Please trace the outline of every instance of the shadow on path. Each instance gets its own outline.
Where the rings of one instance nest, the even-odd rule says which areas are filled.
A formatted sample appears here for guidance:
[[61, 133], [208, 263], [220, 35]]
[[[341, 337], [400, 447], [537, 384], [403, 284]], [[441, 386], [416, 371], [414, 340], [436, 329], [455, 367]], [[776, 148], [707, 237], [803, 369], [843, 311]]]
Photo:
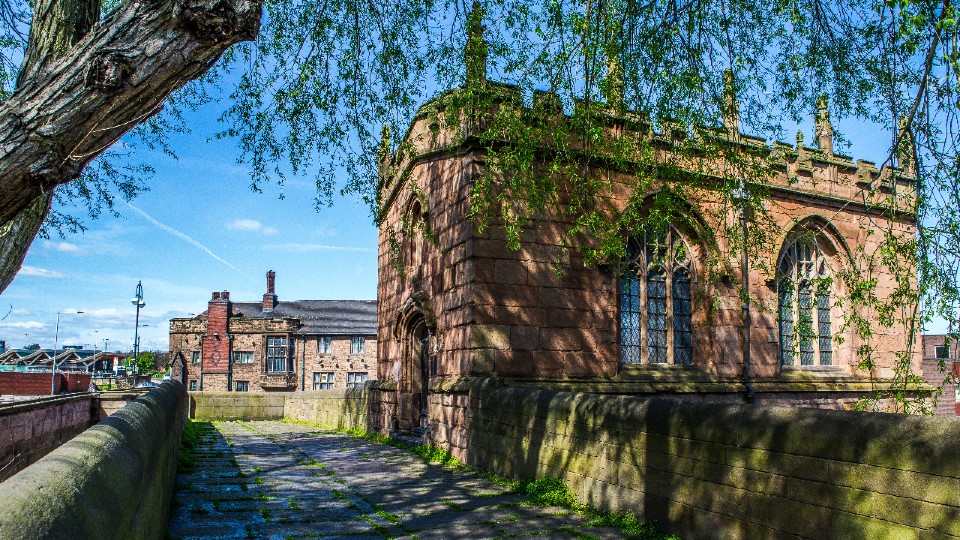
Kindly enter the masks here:
[[407, 451], [333, 432], [319, 431], [308, 426], [275, 422], [221, 422], [197, 446], [197, 464], [194, 471], [180, 474], [168, 531], [173, 538], [419, 538], [424, 540], [434, 538], [623, 538], [623, 532], [614, 528], [588, 526], [587, 519], [560, 508], [530, 506], [522, 503], [525, 498], [472, 472], [457, 471], [428, 463]]

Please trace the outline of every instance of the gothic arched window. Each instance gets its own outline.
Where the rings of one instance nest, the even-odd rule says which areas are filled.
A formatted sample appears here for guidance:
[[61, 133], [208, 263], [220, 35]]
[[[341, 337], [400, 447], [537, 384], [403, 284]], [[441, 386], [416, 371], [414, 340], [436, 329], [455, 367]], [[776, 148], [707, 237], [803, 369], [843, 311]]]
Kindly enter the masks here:
[[405, 265], [408, 266], [418, 267], [422, 265], [423, 251], [423, 237], [425, 225], [424, 220], [424, 213], [419, 199], [414, 199], [407, 216], [408, 223], [405, 224], [409, 240], [407, 246], [405, 256]]
[[831, 291], [833, 283], [828, 262], [816, 241], [802, 237], [791, 242], [783, 252], [778, 267], [778, 317], [780, 336], [780, 360], [782, 365], [793, 365], [798, 364], [802, 366], [829, 365], [833, 364], [831, 308]]
[[693, 362], [691, 260], [690, 251], [678, 232], [672, 226], [665, 235], [629, 238], [627, 248], [627, 256], [620, 282], [620, 328], [621, 362], [625, 364], [689, 364]]

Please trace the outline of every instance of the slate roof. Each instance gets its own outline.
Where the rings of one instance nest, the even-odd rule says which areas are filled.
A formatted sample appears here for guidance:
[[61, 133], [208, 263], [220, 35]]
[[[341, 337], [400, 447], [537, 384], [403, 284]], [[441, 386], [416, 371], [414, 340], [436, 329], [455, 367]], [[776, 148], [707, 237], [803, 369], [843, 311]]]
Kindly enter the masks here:
[[325, 335], [375, 335], [377, 331], [377, 300], [299, 300], [297, 301], [279, 301], [273, 311], [263, 312], [261, 302], [232, 302], [232, 315], [253, 318], [298, 317], [301, 323], [300, 334]]

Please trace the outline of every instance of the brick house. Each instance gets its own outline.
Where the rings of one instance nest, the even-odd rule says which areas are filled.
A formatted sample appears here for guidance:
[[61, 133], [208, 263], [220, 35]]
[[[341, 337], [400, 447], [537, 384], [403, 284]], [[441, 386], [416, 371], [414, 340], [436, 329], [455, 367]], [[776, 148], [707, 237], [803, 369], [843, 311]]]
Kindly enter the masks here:
[[275, 272], [268, 271], [266, 292], [261, 302], [233, 302], [228, 291], [213, 292], [206, 311], [192, 318], [175, 318], [170, 321], [170, 347], [174, 376], [185, 378], [185, 383], [190, 391], [304, 391], [358, 386], [376, 377], [376, 300], [314, 300], [280, 301], [275, 292]]
[[[925, 334], [922, 339], [922, 352], [923, 376], [932, 387], [943, 387], [943, 393], [938, 397], [934, 411], [935, 415], [954, 416], [960, 415], [960, 409], [957, 404], [957, 393], [958, 387], [957, 382], [960, 377], [960, 344], [954, 341], [948, 341], [947, 335]], [[942, 362], [944, 370], [940, 370]]]
[[[909, 239], [916, 231], [910, 171], [875, 165], [834, 153], [829, 117], [822, 108], [817, 118], [818, 147], [766, 142], [731, 129], [728, 140], [747, 151], [764, 153], [776, 159], [775, 174], [768, 186], [770, 215], [781, 235], [764, 255], [772, 272], [751, 267], [748, 288], [754, 304], [749, 326], [751, 361], [744, 363], [744, 317], [739, 290], [742, 274], [735, 263], [725, 277], [707, 278], [708, 255], [730, 256], [730, 240], [721, 236], [716, 203], [709, 196], [684, 201], [694, 226], [674, 224], [658, 245], [671, 255], [658, 268], [641, 260], [651, 248], [643, 238], [630, 238], [632, 259], [617, 267], [628, 269], [620, 275], [609, 265], [586, 266], [577, 250], [564, 251], [563, 235], [572, 225], [562, 217], [545, 217], [522, 231], [519, 251], [508, 249], [503, 231], [495, 226], [482, 230], [468, 217], [473, 187], [488, 166], [482, 144], [469, 121], [452, 130], [443, 123], [444, 100], [460, 91], [455, 89], [427, 104], [412, 123], [396, 156], [382, 149], [380, 187], [378, 380], [374, 398], [376, 423], [383, 429], [432, 429], [441, 442], [457, 430], [469, 402], [459, 383], [474, 377], [490, 377], [499, 384], [602, 393], [667, 395], [687, 399], [848, 409], [895, 373], [895, 354], [907, 345], [899, 328], [885, 328], [869, 313], [877, 364], [872, 374], [858, 368], [857, 350], [862, 341], [842, 324], [845, 313], [835, 300], [845, 295], [840, 278], [813, 292], [805, 284], [819, 277], [835, 276], [878, 251], [885, 229]], [[602, 111], [597, 117], [611, 137], [651, 137], [658, 152], [671, 153], [671, 137], [637, 128], [637, 120]], [[556, 96], [534, 91], [532, 107], [523, 102], [516, 88], [487, 82], [490, 91], [504, 94], [499, 106], [525, 107], [525, 114], [564, 114], [543, 104], [558, 103]], [[610, 201], [622, 210], [632, 192], [629, 168], [616, 168], [598, 160], [591, 172], [614, 178]], [[876, 276], [880, 298], [891, 292], [896, 277], [882, 271]], [[804, 339], [793, 332], [798, 318], [813, 321], [813, 335]], [[922, 366], [918, 348], [911, 364], [916, 374]], [[559, 253], [565, 268], [560, 275], [554, 272]]]

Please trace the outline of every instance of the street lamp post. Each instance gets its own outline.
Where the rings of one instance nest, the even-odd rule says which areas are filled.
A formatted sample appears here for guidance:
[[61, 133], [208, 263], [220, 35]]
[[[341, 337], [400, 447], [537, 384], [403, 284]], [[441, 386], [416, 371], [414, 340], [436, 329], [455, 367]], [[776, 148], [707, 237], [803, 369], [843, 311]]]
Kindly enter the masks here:
[[[56, 395], [56, 368], [59, 344], [58, 340], [59, 332], [60, 314], [67, 314], [57, 311], [57, 319], [55, 335], [55, 346], [53, 352], [53, 357], [51, 361], [52, 370], [51, 385], [51, 395]], [[85, 313], [82, 311], [78, 311], [74, 312], [68, 312], [71, 314], [80, 314]]]
[[135, 332], [134, 343], [134, 369], [136, 372], [136, 364], [139, 350], [139, 338], [138, 334], [139, 326], [139, 310], [146, 305], [143, 300], [143, 295], [142, 282], [138, 280], [138, 284], [136, 288], [135, 295], [130, 302], [136, 306]]

